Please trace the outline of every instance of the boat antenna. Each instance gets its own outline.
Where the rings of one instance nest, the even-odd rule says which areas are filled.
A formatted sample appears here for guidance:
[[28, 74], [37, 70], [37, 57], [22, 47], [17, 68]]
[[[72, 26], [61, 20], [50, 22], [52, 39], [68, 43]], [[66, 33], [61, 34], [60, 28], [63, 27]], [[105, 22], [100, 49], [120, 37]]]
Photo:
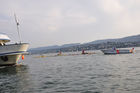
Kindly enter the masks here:
[[17, 19], [16, 14], [14, 14], [15, 20], [17, 26], [17, 30], [19, 39], [19, 43], [21, 43], [21, 38], [19, 28], [19, 23]]

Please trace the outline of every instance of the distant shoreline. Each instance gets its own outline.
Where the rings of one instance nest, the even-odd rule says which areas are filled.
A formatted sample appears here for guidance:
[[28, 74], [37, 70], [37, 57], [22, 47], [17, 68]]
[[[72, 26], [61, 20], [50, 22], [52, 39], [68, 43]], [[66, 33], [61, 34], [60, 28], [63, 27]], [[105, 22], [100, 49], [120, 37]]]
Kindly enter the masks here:
[[84, 44], [78, 45], [67, 47], [56, 48], [50, 49], [44, 49], [46, 48], [42, 49], [34, 50], [35, 49], [27, 51], [31, 54], [38, 54], [53, 53], [57, 53], [61, 51], [62, 52], [71, 52], [82, 51], [83, 49], [86, 50], [97, 50], [110, 48], [114, 47], [119, 48], [123, 48], [136, 47], [140, 47], [140, 42], [106, 42], [108, 43], [93, 44]]

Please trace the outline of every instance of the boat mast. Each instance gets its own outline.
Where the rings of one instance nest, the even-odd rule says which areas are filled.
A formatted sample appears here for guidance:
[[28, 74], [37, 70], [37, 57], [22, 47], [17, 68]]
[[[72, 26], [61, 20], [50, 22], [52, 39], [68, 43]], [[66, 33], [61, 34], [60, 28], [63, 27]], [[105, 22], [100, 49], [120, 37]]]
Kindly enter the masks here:
[[14, 14], [15, 20], [17, 26], [17, 30], [19, 39], [19, 43], [21, 43], [21, 38], [19, 28], [19, 23], [16, 17], [16, 14]]

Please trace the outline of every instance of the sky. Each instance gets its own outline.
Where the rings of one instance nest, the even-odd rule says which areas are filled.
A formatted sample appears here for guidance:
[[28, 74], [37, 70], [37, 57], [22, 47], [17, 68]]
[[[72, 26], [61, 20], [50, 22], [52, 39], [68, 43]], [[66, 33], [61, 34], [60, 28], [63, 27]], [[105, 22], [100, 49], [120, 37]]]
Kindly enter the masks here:
[[43, 46], [60, 45], [72, 43], [85, 43], [90, 42], [95, 40], [115, 38], [119, 38], [127, 36], [135, 35], [140, 34], [140, 0], [0, 0], [0, 32], [2, 33], [6, 33], [11, 39], [11, 43], [17, 42], [19, 41], [14, 16], [14, 12], [16, 15], [20, 25], [19, 26], [21, 37], [22, 42], [27, 42], [30, 44], [30, 48], [40, 47]]

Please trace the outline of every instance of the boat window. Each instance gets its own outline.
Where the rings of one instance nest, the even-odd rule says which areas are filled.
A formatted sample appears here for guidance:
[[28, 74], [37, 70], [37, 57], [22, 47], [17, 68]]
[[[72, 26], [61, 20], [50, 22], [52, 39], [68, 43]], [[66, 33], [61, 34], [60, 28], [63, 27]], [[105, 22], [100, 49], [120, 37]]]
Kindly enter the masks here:
[[1, 46], [4, 44], [0, 43], [0, 47]]
[[1, 46], [7, 45], [6, 44], [1, 42], [0, 45]]

